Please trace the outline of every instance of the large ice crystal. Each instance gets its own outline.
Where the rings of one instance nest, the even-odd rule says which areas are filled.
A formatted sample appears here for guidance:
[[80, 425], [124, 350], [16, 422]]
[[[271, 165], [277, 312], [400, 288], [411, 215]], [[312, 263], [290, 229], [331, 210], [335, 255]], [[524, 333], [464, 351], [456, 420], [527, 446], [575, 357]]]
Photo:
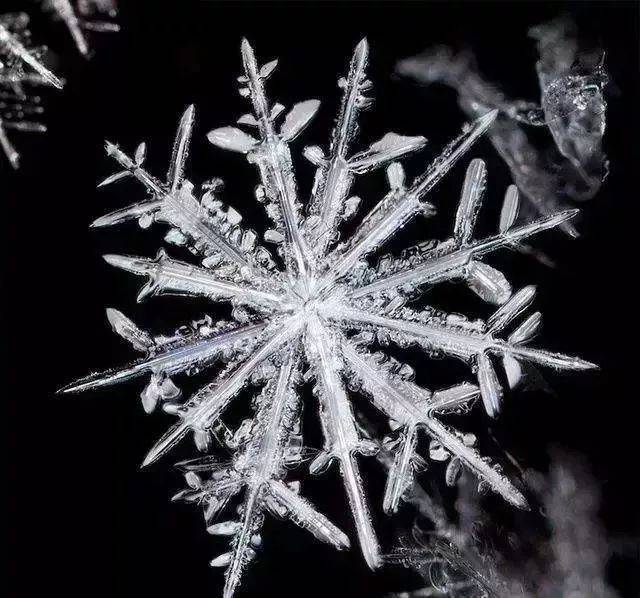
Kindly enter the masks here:
[[[212, 455], [182, 463], [188, 486], [178, 497], [203, 505], [210, 533], [230, 536], [230, 550], [212, 561], [212, 565], [226, 567], [225, 596], [231, 596], [260, 542], [260, 530], [266, 514], [287, 518], [338, 549], [349, 546], [348, 537], [299, 495], [299, 483], [287, 481], [287, 469], [303, 460], [299, 389], [306, 382], [313, 382], [325, 445], [308, 466], [315, 475], [334, 463], [340, 470], [363, 556], [371, 569], [381, 565], [381, 553], [372, 524], [359, 467], [360, 457], [374, 455], [379, 445], [365, 436], [354, 418], [351, 396], [364, 394], [396, 427], [384, 504], [385, 512], [395, 512], [414, 475], [419, 430], [430, 438], [429, 455], [436, 461], [448, 461], [447, 478], [452, 484], [463, 466], [510, 503], [524, 509], [527, 501], [499, 467], [477, 452], [474, 435], [458, 432], [443, 421], [442, 415], [467, 410], [479, 397], [490, 417], [498, 414], [504, 392], [495, 367], [502, 364], [512, 385], [517, 382], [522, 361], [558, 369], [579, 370], [594, 367], [590, 362], [528, 346], [542, 320], [539, 312], [524, 316], [536, 295], [532, 286], [513, 291], [504, 274], [482, 260], [494, 250], [516, 247], [522, 240], [568, 221], [576, 211], [554, 213], [523, 226], [513, 226], [518, 210], [518, 190], [512, 185], [507, 191], [498, 233], [478, 239], [473, 231], [485, 188], [486, 166], [478, 158], [469, 165], [451, 239], [417, 245], [398, 256], [384, 255], [374, 267], [366, 260], [413, 218], [433, 214], [436, 208], [424, 197], [495, 119], [495, 111], [481, 117], [463, 131], [413, 182], [407, 182], [398, 159], [425, 146], [426, 139], [389, 133], [360, 152], [351, 148], [356, 136], [358, 114], [371, 104], [365, 72], [369, 50], [365, 39], [357, 45], [346, 76], [338, 82], [344, 94], [328, 151], [308, 146], [303, 154], [318, 170], [307, 207], [300, 202], [289, 145], [309, 123], [320, 106], [317, 100], [302, 101], [288, 110], [266, 98], [265, 83], [276, 67], [276, 60], [259, 67], [249, 42], [242, 41], [243, 76], [239, 77], [240, 95], [250, 100], [253, 111], [238, 118], [238, 125], [211, 130], [207, 138], [216, 146], [245, 155], [258, 169], [261, 181], [255, 192], [272, 223], [262, 238], [278, 248], [275, 256], [259, 243], [256, 232], [243, 227], [240, 214], [219, 199], [220, 180], [206, 184], [200, 199], [183, 173], [194, 120], [194, 107], [189, 107], [181, 118], [166, 183], [146, 171], [144, 143], [130, 156], [110, 142], [105, 150], [123, 168], [101, 184], [132, 176], [144, 185], [150, 198], [97, 219], [92, 226], [103, 227], [134, 219], [145, 229], [156, 221], [169, 226], [166, 241], [189, 248], [198, 258], [198, 265], [176, 260], [162, 250], [156, 258], [106, 255], [107, 263], [149, 279], [138, 298], [171, 293], [231, 302], [232, 320], [215, 322], [209, 317], [168, 337], [146, 333], [115, 309], [107, 311], [112, 328], [144, 356], [128, 366], [92, 375], [62, 390], [74, 392], [103, 387], [142, 376], [150, 379], [140, 398], [147, 413], [159, 403], [178, 420], [146, 455], [144, 466], [154, 462], [190, 433], [200, 451], [208, 451], [214, 438], [233, 452], [230, 463]], [[419, 347], [428, 354], [455, 357], [466, 363], [475, 381], [432, 391], [414, 384], [412, 367], [390, 356], [391, 345]], [[473, 320], [411, 303], [426, 286], [459, 279], [495, 310], [486, 320]], [[346, 240], [339, 239], [341, 224], [358, 210], [358, 199], [349, 195], [355, 177], [386, 166], [389, 190]], [[219, 374], [182, 403], [173, 379], [180, 374], [201, 371], [219, 361], [224, 364]], [[219, 419], [237, 394], [254, 387], [254, 415], [232, 431]], [[237, 518], [220, 523], [211, 522], [233, 498], [240, 501]]]

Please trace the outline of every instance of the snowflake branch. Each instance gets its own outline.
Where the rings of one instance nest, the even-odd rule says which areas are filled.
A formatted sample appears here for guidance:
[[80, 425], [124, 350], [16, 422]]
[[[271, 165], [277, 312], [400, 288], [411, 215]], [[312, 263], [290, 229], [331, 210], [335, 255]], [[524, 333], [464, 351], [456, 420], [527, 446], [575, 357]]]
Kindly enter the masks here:
[[[192, 194], [193, 185], [183, 179], [183, 171], [188, 149], [188, 144], [194, 121], [194, 106], [189, 106], [183, 115], [180, 122], [169, 172], [169, 181], [166, 186], [148, 173], [142, 166], [146, 153], [145, 144], [139, 146], [133, 159], [128, 156], [114, 144], [107, 142], [106, 147], [107, 154], [114, 158], [124, 169], [104, 180], [99, 186], [110, 184], [126, 176], [132, 176], [141, 182], [152, 195], [154, 199], [126, 207], [96, 219], [91, 226], [100, 227], [115, 225], [130, 219], [139, 219], [142, 226], [148, 226], [154, 218], [166, 222], [194, 241], [195, 246], [209, 256], [219, 254], [228, 262], [256, 276], [262, 275], [259, 256], [254, 253], [252, 244], [245, 250], [242, 244], [233, 241], [229, 233], [236, 227], [241, 218], [234, 210], [233, 217], [226, 215], [220, 216], [216, 219], [212, 218]], [[213, 229], [215, 223], [221, 230]]]
[[[449, 325], [441, 314], [436, 318], [430, 314], [422, 315], [408, 308], [402, 308], [399, 314], [392, 317], [378, 315], [358, 309], [346, 308], [334, 308], [335, 312], [327, 314], [339, 323], [349, 326], [354, 323], [382, 327], [389, 330], [393, 341], [402, 344], [415, 342], [429, 351], [440, 351], [450, 356], [457, 357], [472, 365], [477, 375], [486, 412], [493, 418], [498, 414], [502, 398], [502, 390], [492, 363], [491, 356], [498, 355], [504, 359], [524, 360], [557, 369], [572, 370], [596, 369], [596, 365], [576, 357], [523, 347], [511, 339], [507, 341], [494, 338], [493, 333], [499, 331], [485, 326], [480, 322], [478, 326], [466, 325], [458, 321]], [[522, 295], [515, 295], [509, 302], [510, 320], [521, 312], [519, 305]]]
[[[0, 51], [12, 55], [33, 69], [48, 83], [58, 89], [63, 89], [63, 81], [43, 65], [43, 64], [35, 55], [34, 51], [24, 46], [14, 34], [10, 31], [8, 22], [0, 20]], [[28, 22], [28, 17], [21, 12], [24, 23]]]
[[[311, 215], [306, 228], [312, 236], [315, 254], [319, 257], [324, 256], [327, 248], [337, 235], [339, 217], [349, 206], [349, 202], [356, 204], [359, 200], [355, 198], [347, 200], [355, 175], [370, 171], [404, 155], [421, 148], [427, 141], [422, 137], [405, 137], [390, 133], [367, 150], [347, 158], [348, 146], [357, 134], [357, 117], [359, 110], [369, 107], [371, 100], [362, 94], [370, 88], [370, 82], [364, 78], [369, 50], [367, 40], [363, 39], [356, 47], [351, 61], [347, 78], [339, 80], [339, 85], [344, 88], [343, 98], [332, 137], [329, 157], [325, 159], [319, 147], [309, 147], [305, 149], [305, 156], [313, 163], [319, 166], [316, 176], [309, 211]], [[354, 204], [351, 211], [355, 210]]]
[[349, 308], [340, 308], [334, 312], [327, 314], [339, 323], [342, 318], [348, 326], [348, 322], [380, 326], [424, 342], [431, 348], [465, 360], [484, 352], [507, 354], [542, 365], [557, 369], [578, 370], [597, 368], [595, 364], [576, 357], [537, 349], [531, 349], [515, 345], [500, 339], [494, 339], [491, 334], [470, 333], [469, 329], [461, 330], [455, 327], [440, 323], [406, 319], [419, 316], [416, 312], [403, 308], [406, 317], [392, 317], [380, 316], [357, 309]]
[[[570, 210], [542, 218], [532, 223], [515, 228], [511, 228], [518, 214], [518, 192], [516, 186], [510, 186], [506, 192], [499, 224], [500, 233], [480, 241], [473, 238], [476, 219], [482, 204], [482, 198], [486, 184], [486, 165], [481, 159], [473, 159], [467, 169], [452, 238], [424, 251], [419, 246], [405, 250], [398, 260], [386, 255], [379, 260], [377, 269], [372, 276], [370, 269], [354, 283], [360, 286], [350, 292], [351, 297], [361, 297], [374, 292], [397, 290], [409, 292], [423, 284], [439, 282], [461, 276], [471, 289], [487, 302], [502, 304], [511, 296], [511, 286], [501, 272], [479, 261], [482, 256], [503, 247], [518, 248], [522, 239], [559, 225], [573, 217], [579, 211]], [[369, 281], [362, 285], [362, 280]]]
[[412, 259], [410, 263], [399, 261], [395, 268], [392, 264], [390, 268], [399, 270], [367, 284], [349, 291], [348, 295], [353, 298], [359, 298], [376, 292], [407, 287], [412, 289], [425, 284], [432, 284], [460, 276], [461, 270], [475, 259], [504, 247], [512, 247], [521, 240], [556, 227], [574, 217], [580, 210], [573, 209], [542, 218], [528, 224], [516, 227], [487, 238], [473, 242], [465, 246], [460, 247], [446, 241], [439, 246], [419, 257]]
[[323, 467], [313, 467], [322, 460], [325, 466], [333, 459], [337, 459], [355, 522], [362, 552], [365, 559], [370, 568], [374, 569], [381, 565], [379, 545], [372, 524], [357, 463], [354, 457], [354, 453], [373, 454], [371, 442], [361, 439], [357, 430], [348, 398], [340, 377], [342, 367], [338, 348], [330, 334], [315, 315], [308, 324], [305, 340], [318, 383], [317, 392], [321, 405], [321, 419], [325, 437], [325, 452], [311, 464], [311, 469], [317, 471]]
[[350, 544], [348, 537], [322, 514], [314, 509], [310, 503], [292, 490], [281, 481], [271, 481], [269, 484], [270, 490], [275, 500], [288, 510], [288, 517], [300, 527], [312, 533], [316, 538], [341, 550], [349, 548]]
[[432, 207], [420, 199], [429, 192], [454, 164], [484, 132], [490, 126], [497, 116], [496, 110], [478, 119], [455, 140], [449, 144], [437, 159], [432, 163], [424, 174], [417, 179], [409, 189], [400, 186], [401, 181], [366, 217], [349, 242], [345, 247], [338, 247], [328, 259], [336, 262], [322, 287], [327, 287], [350, 271], [362, 258], [385, 242], [419, 212], [432, 211]]
[[13, 168], [18, 168], [19, 165], [20, 155], [11, 142], [8, 137], [6, 133], [4, 121], [0, 117], [0, 146], [10, 163]]
[[279, 478], [284, 473], [285, 461], [284, 452], [288, 445], [294, 418], [296, 420], [298, 398], [295, 389], [295, 379], [298, 373], [297, 342], [286, 352], [277, 381], [261, 395], [261, 402], [252, 427], [252, 434], [247, 446], [236, 461], [242, 474], [247, 490], [240, 529], [233, 537], [231, 559], [226, 575], [224, 594], [225, 598], [230, 598], [239, 584], [245, 566], [253, 556], [254, 552], [251, 546], [252, 539], [259, 531], [262, 525], [265, 497], [269, 490], [269, 481]]
[[[138, 301], [157, 294], [178, 292], [196, 296], [202, 296], [212, 300], [221, 299], [232, 299], [236, 304], [247, 305], [263, 310], [281, 308], [286, 298], [282, 295], [261, 290], [250, 283], [239, 285], [219, 279], [213, 271], [169, 258], [164, 250], [160, 250], [155, 259], [115, 255], [103, 255], [106, 262], [113, 266], [141, 276], [147, 276], [149, 281], [138, 294]], [[258, 285], [267, 281], [257, 280]]]
[[279, 114], [280, 110], [271, 110], [266, 98], [263, 82], [272, 72], [275, 67], [275, 62], [266, 65], [259, 69], [252, 49], [248, 41], [244, 38], [241, 47], [245, 75], [241, 82], [246, 85], [247, 94], [250, 98], [255, 112], [255, 117], [241, 121], [247, 124], [258, 127], [261, 135], [260, 141], [233, 127], [227, 127], [211, 131], [208, 136], [209, 141], [223, 148], [242, 152], [248, 154], [248, 159], [258, 166], [266, 195], [279, 206], [286, 239], [285, 258], [289, 263], [288, 267], [295, 263], [299, 275], [306, 282], [311, 268], [311, 252], [299, 228], [300, 208], [297, 198], [297, 192], [291, 157], [287, 142], [297, 136], [313, 117], [319, 106], [317, 99], [295, 105], [285, 120], [279, 135], [274, 128], [274, 113]]
[[[414, 397], [424, 393], [422, 389], [411, 383], [381, 372], [370, 365], [364, 357], [347, 340], [342, 341], [342, 352], [354, 374], [359, 380], [363, 388], [371, 397], [374, 404], [391, 418], [401, 423], [411, 429], [418, 425], [424, 426], [428, 434], [439, 442], [453, 455], [459, 458], [478, 476], [489, 483], [493, 489], [511, 503], [521, 508], [528, 508], [525, 498], [510, 482], [508, 478], [486, 463], [477, 452], [465, 444], [458, 433], [446, 427], [434, 418], [426, 403], [415, 402]], [[407, 479], [389, 482], [405, 489], [409, 481]], [[390, 470], [390, 475], [406, 475], [407, 469]], [[405, 393], [408, 388], [411, 393]]]
[[[233, 469], [222, 474], [233, 481], [239, 478], [246, 489], [245, 499], [241, 509], [241, 520], [218, 523], [208, 528], [209, 533], [217, 535], [232, 535], [231, 552], [221, 555], [211, 562], [216, 566], [227, 565], [224, 596], [230, 598], [240, 583], [243, 571], [255, 554], [255, 549], [261, 542], [260, 535], [265, 509], [282, 518], [288, 518], [320, 539], [342, 549], [350, 546], [347, 537], [325, 517], [316, 511], [310, 503], [298, 496], [295, 484], [287, 485], [282, 481], [287, 461], [286, 454], [290, 444], [294, 428], [299, 425], [299, 400], [296, 390], [300, 365], [299, 342], [295, 342], [284, 354], [277, 379], [270, 378], [257, 400], [259, 405], [244, 446], [234, 459]], [[199, 491], [200, 485], [191, 473], [192, 482]], [[219, 467], [215, 464], [207, 464], [214, 473]], [[194, 471], [194, 465], [188, 465], [189, 471]], [[220, 485], [215, 486], [218, 495]], [[191, 493], [186, 497], [191, 499]]]
[[159, 337], [149, 339], [145, 348], [151, 355], [123, 368], [93, 374], [60, 389], [57, 393], [77, 393], [92, 389], [104, 387], [130, 380], [146, 373], [165, 376], [178, 374], [197, 366], [201, 367], [210, 363], [223, 353], [232, 350], [234, 346], [253, 340], [267, 327], [266, 321], [221, 331], [205, 337], [196, 337], [192, 339], [166, 340]]

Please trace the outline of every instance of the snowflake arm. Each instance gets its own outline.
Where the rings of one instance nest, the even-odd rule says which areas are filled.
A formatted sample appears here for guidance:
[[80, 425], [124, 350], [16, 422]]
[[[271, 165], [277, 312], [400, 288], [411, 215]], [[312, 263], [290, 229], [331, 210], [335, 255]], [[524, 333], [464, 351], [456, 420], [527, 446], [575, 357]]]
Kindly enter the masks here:
[[265, 511], [270, 512], [276, 516], [289, 519], [321, 540], [341, 549], [349, 547], [348, 537], [323, 515], [316, 511], [311, 504], [298, 495], [298, 484], [287, 484], [282, 480], [286, 471], [286, 458], [294, 430], [299, 427], [299, 400], [295, 389], [300, 367], [299, 343], [295, 343], [284, 354], [278, 376], [269, 380], [258, 398], [257, 412], [247, 435], [241, 434], [239, 441], [246, 443], [233, 462], [233, 473], [227, 475], [234, 480], [240, 478], [239, 484], [245, 487], [245, 496], [240, 512], [240, 520], [213, 524], [208, 529], [209, 533], [220, 535], [231, 535], [231, 551], [212, 560], [212, 566], [227, 566], [224, 596], [231, 597], [240, 582], [243, 571], [255, 554], [255, 549], [261, 542], [260, 533]]
[[338, 85], [344, 88], [342, 102], [333, 133], [328, 157], [324, 157], [321, 149], [317, 147], [306, 147], [305, 156], [318, 167], [309, 208], [309, 217], [306, 223], [306, 232], [311, 237], [316, 257], [323, 257], [328, 246], [339, 234], [338, 226], [340, 218], [343, 219], [354, 212], [359, 202], [358, 198], [347, 198], [356, 174], [366, 173], [406, 154], [420, 149], [427, 141], [424, 137], [406, 137], [391, 133], [386, 135], [367, 150], [356, 154], [349, 159], [346, 154], [350, 144], [357, 134], [357, 116], [360, 110], [367, 108], [372, 101], [363, 95], [372, 85], [365, 77], [365, 72], [369, 50], [367, 41], [364, 39], [356, 46], [346, 79], [341, 79]]
[[358, 452], [365, 455], [375, 454], [376, 450], [372, 442], [361, 438], [355, 423], [351, 407], [341, 378], [342, 366], [339, 347], [331, 334], [318, 318], [314, 317], [308, 324], [305, 343], [317, 383], [316, 393], [320, 402], [320, 415], [325, 438], [324, 452], [319, 455], [310, 466], [312, 473], [318, 473], [327, 467], [333, 459], [338, 461], [340, 470], [359, 538], [361, 549], [366, 562], [373, 569], [381, 565], [380, 549], [371, 521], [358, 466], [354, 455]]
[[311, 266], [311, 254], [300, 229], [300, 207], [297, 197], [296, 183], [288, 143], [306, 127], [319, 107], [318, 100], [310, 100], [295, 105], [286, 117], [279, 133], [276, 132], [274, 120], [284, 108], [277, 104], [270, 108], [264, 90], [264, 82], [275, 69], [277, 61], [271, 61], [259, 70], [253, 50], [245, 38], [241, 47], [245, 76], [240, 78], [241, 94], [250, 97], [254, 110], [254, 116], [246, 115], [240, 119], [239, 123], [257, 127], [261, 136], [260, 141], [233, 127], [227, 127], [209, 132], [208, 138], [214, 145], [247, 154], [249, 161], [258, 165], [264, 193], [277, 207], [276, 227], [285, 240], [285, 258], [289, 272], [294, 265], [303, 280], [307, 279]]
[[169, 258], [164, 250], [160, 250], [156, 259], [116, 255], [104, 255], [105, 261], [111, 265], [138, 275], [148, 277], [149, 281], [141, 290], [138, 296], [138, 301], [157, 294], [174, 293], [205, 297], [212, 300], [230, 300], [235, 305], [245, 305], [260, 311], [283, 304], [287, 299], [283, 295], [257, 288], [249, 282], [237, 284], [220, 278], [211, 270]]
[[194, 106], [189, 106], [183, 115], [178, 128], [167, 184], [163, 184], [147, 172], [142, 166], [147, 153], [145, 144], [139, 144], [133, 160], [112, 143], [106, 142], [107, 154], [114, 158], [124, 169], [104, 180], [99, 186], [105, 186], [130, 175], [141, 182], [152, 196], [151, 200], [135, 204], [103, 216], [92, 222], [94, 227], [110, 226], [131, 219], [137, 219], [142, 227], [146, 228], [155, 220], [166, 222], [176, 230], [169, 233], [169, 241], [179, 244], [192, 243], [194, 248], [205, 255], [204, 265], [215, 267], [222, 261], [235, 267], [244, 277], [261, 275], [265, 269], [272, 267], [272, 260], [266, 249], [255, 244], [256, 236], [252, 231], [240, 229], [241, 216], [234, 208], [222, 209], [222, 204], [210, 190], [203, 196], [201, 204], [193, 195], [193, 185], [182, 176], [194, 119]]
[[475, 121], [473, 125], [465, 128], [460, 136], [448, 145], [440, 155], [414, 183], [410, 188], [404, 188], [404, 176], [401, 167], [392, 169], [390, 179], [391, 191], [365, 218], [348, 243], [343, 246], [338, 246], [328, 258], [329, 263], [333, 263], [331, 270], [322, 286], [328, 286], [345, 275], [363, 258], [390, 238], [418, 213], [433, 213], [433, 207], [422, 199], [437, 183], [491, 124], [496, 117], [498, 111], [493, 111]]
[[24, 89], [36, 86], [52, 85], [61, 89], [63, 81], [54, 75], [40, 60], [46, 49], [29, 47], [30, 36], [27, 27], [30, 18], [24, 13], [0, 15], [0, 148], [13, 168], [18, 169], [20, 161], [20, 155], [9, 137], [11, 131], [41, 133], [46, 131], [46, 126], [37, 120], [43, 112], [40, 97]]
[[[437, 413], [467, 403], [475, 398], [474, 389], [466, 386], [444, 393], [446, 407], [437, 405], [443, 398], [435, 396], [433, 407], [424, 390], [414, 384], [375, 367], [347, 341], [342, 341], [343, 353], [352, 371], [366, 392], [372, 397], [374, 404], [391, 418], [405, 426], [411, 431], [418, 425], [423, 426], [429, 435], [483, 480], [489, 483], [493, 489], [509, 502], [521, 508], [526, 508], [527, 503], [523, 496], [510, 482], [507, 477], [491, 466], [474, 450], [464, 442], [463, 436], [444, 425], [433, 416]], [[407, 435], [404, 440], [405, 444], [401, 449], [400, 458], [401, 466], [390, 468], [387, 494], [389, 511], [395, 510], [399, 499], [399, 490], [392, 493], [388, 488], [406, 489], [411, 480], [408, 462], [412, 457], [411, 450], [414, 444], [413, 433]]]
[[[345, 307], [329, 315], [337, 323], [345, 326], [377, 331], [383, 329], [388, 331], [392, 340], [402, 346], [416, 344], [431, 353], [442, 353], [468, 362], [477, 373], [484, 405], [489, 415], [495, 417], [499, 410], [502, 394], [490, 356], [526, 361], [555, 369], [580, 370], [595, 368], [594, 364], [576, 357], [521, 346], [531, 338], [529, 333], [521, 339], [521, 328], [513, 332], [518, 336], [505, 340], [494, 337], [494, 330], [481, 321], [471, 323], [461, 320], [459, 316], [448, 316], [442, 313], [418, 312], [406, 307], [393, 314], [379, 315], [373, 312], [371, 303], [366, 309], [357, 309]], [[520, 297], [515, 294], [507, 308], [514, 309]], [[527, 319], [521, 326], [529, 328], [531, 323]]]
[[90, 49], [84, 31], [109, 32], [118, 32], [120, 27], [116, 24], [108, 21], [88, 20], [84, 17], [91, 15], [96, 12], [107, 12], [111, 17], [116, 15], [115, 3], [108, 0], [105, 2], [100, 0], [92, 2], [84, 1], [78, 2], [78, 12], [83, 16], [78, 15], [70, 0], [48, 0], [48, 4], [58, 18], [63, 21], [69, 32], [79, 52], [85, 57], [89, 57], [90, 53]]
[[475, 219], [481, 203], [485, 174], [484, 161], [476, 159], [472, 161], [468, 169], [452, 238], [433, 246], [428, 244], [425, 250], [419, 246], [406, 251], [402, 258], [382, 257], [377, 269], [365, 272], [363, 278], [348, 294], [353, 298], [360, 298], [374, 293], [400, 291], [406, 294], [422, 285], [439, 283], [453, 278], [464, 278], [469, 286], [484, 298], [498, 304], [504, 303], [511, 295], [510, 286], [501, 273], [478, 260], [484, 256], [500, 249], [516, 247], [522, 240], [558, 226], [575, 216], [579, 210], [568, 210], [538, 219], [525, 225], [513, 226], [518, 210], [518, 194], [516, 186], [510, 186], [505, 195], [499, 233], [480, 240], [473, 239]]
[[214, 327], [205, 322], [198, 331], [185, 338], [178, 334], [168, 337], [153, 337], [141, 330], [117, 310], [109, 309], [107, 313], [111, 324], [115, 331], [128, 341], [137, 349], [145, 352], [147, 356], [124, 368], [97, 373], [80, 380], [60, 391], [66, 393], [75, 393], [96, 388], [105, 387], [151, 373], [152, 379], [149, 386], [157, 386], [157, 381], [178, 374], [207, 366], [223, 355], [230, 355], [246, 351], [246, 346], [251, 347], [268, 324], [264, 321], [242, 326], [226, 323], [219, 323]]

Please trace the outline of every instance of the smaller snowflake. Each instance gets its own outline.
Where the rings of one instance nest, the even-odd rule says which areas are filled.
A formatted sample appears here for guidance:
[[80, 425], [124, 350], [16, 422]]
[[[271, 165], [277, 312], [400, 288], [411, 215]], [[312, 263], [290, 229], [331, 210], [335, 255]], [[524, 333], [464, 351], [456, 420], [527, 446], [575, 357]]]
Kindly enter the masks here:
[[13, 13], [0, 16], [0, 59], [6, 61], [5, 67], [12, 69], [13, 76], [17, 75], [22, 67], [27, 66], [40, 76], [31, 80], [32, 82], [45, 83], [62, 90], [63, 81], [48, 69], [43, 63], [41, 59], [46, 49], [41, 47], [37, 48], [30, 47], [30, 33], [27, 28], [29, 23], [29, 17], [24, 13]]
[[57, 18], [64, 22], [79, 52], [85, 57], [89, 57], [91, 52], [85, 32], [119, 32], [119, 26], [114, 22], [93, 19], [96, 14], [109, 16], [113, 20], [117, 15], [117, 5], [116, 0], [77, 0], [75, 9], [72, 0], [45, 0], [44, 4], [45, 8], [52, 11]]
[[27, 132], [44, 132], [47, 128], [38, 120], [43, 111], [40, 97], [30, 91], [34, 86], [51, 85], [61, 88], [64, 83], [43, 65], [41, 58], [46, 49], [40, 48], [30, 48], [30, 35], [27, 28], [29, 20], [25, 13], [0, 15], [0, 145], [11, 165], [16, 169], [19, 165], [20, 155], [9, 139], [9, 132], [13, 130]]

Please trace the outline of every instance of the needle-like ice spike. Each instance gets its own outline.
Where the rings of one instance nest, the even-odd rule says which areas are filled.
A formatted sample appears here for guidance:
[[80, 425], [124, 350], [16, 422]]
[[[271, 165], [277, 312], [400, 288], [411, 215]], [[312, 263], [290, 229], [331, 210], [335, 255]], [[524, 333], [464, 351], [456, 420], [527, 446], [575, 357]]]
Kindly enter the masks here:
[[456, 216], [454, 228], [454, 238], [459, 246], [465, 246], [471, 241], [477, 215], [481, 206], [482, 198], [486, 184], [486, 167], [484, 162], [479, 159], [473, 159], [467, 170], [460, 202]]
[[79, 52], [86, 57], [89, 53], [89, 48], [84, 34], [82, 30], [81, 23], [72, 6], [70, 0], [51, 0], [51, 5], [59, 17], [66, 25]]
[[104, 255], [105, 261], [113, 266], [141, 276], [149, 276], [149, 282], [140, 295], [144, 297], [152, 294], [178, 292], [207, 297], [211, 299], [234, 299], [237, 303], [250, 305], [258, 307], [272, 306], [281, 302], [283, 298], [275, 294], [257, 289], [248, 284], [240, 285], [221, 280], [208, 269], [195, 266], [169, 258], [165, 253], [161, 252], [156, 259], [114, 255]]
[[341, 370], [340, 366], [339, 349], [331, 335], [316, 316], [312, 318], [308, 325], [305, 339], [318, 382], [317, 393], [322, 406], [321, 414], [325, 440], [325, 449], [337, 459], [353, 517], [355, 521], [361, 549], [366, 562], [373, 570], [381, 565], [380, 549], [372, 524], [362, 485], [360, 473], [353, 454], [361, 442], [347, 396], [340, 378]]
[[409, 425], [403, 433], [402, 440], [399, 447], [396, 451], [393, 462], [389, 470], [383, 503], [383, 509], [387, 514], [391, 514], [397, 511], [402, 496], [413, 482], [413, 460], [417, 442], [416, 427]]
[[175, 193], [183, 183], [183, 174], [193, 127], [195, 120], [195, 105], [189, 105], [183, 115], [179, 124], [167, 178], [170, 193]]
[[125, 368], [96, 373], [62, 388], [57, 393], [78, 393], [119, 383], [153, 371], [161, 371], [171, 374], [182, 372], [199, 363], [207, 363], [235, 344], [245, 339], [252, 339], [265, 328], [266, 323], [258, 323], [231, 330], [183, 344], [179, 343], [174, 347], [163, 348], [149, 358], [145, 358]]
[[63, 81], [47, 68], [45, 67], [43, 63], [34, 56], [31, 51], [24, 46], [9, 30], [5, 25], [0, 22], [0, 49], [11, 54], [23, 62], [34, 70], [49, 84], [58, 89], [63, 89]]

